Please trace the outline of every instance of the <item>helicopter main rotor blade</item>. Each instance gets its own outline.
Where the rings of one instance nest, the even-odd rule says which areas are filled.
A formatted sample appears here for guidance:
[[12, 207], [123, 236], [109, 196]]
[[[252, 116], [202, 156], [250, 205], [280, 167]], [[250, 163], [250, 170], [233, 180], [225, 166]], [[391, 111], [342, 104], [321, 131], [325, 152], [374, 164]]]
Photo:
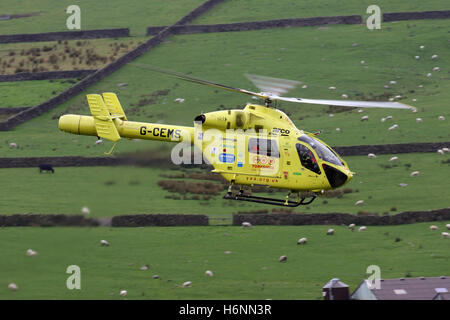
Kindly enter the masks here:
[[271, 100], [276, 100], [292, 102], [299, 103], [312, 104], [325, 105], [342, 106], [349, 107], [372, 108], [384, 108], [401, 109], [405, 109], [416, 110], [415, 107], [397, 102], [388, 102], [366, 101], [362, 101], [340, 100], [332, 100], [312, 99], [294, 98], [275, 96], [269, 96], [268, 98]]
[[163, 73], [174, 76], [180, 79], [191, 82], [205, 85], [213, 87], [230, 91], [237, 92], [249, 95], [258, 97], [263, 99], [267, 99], [268, 97], [267, 95], [250, 91], [244, 89], [236, 88], [224, 85], [201, 79], [192, 77], [187, 75], [172, 71], [154, 67], [149, 65], [133, 63], [129, 63], [132, 65], [143, 68], [158, 72]]
[[[416, 108], [408, 105], [396, 102], [359, 101], [337, 100], [308, 99], [298, 98], [282, 97], [271, 93], [259, 92], [259, 93], [232, 87], [193, 77], [173, 71], [167, 70], [144, 64], [130, 63], [130, 65], [143, 68], [177, 77], [178, 78], [187, 81], [230, 91], [237, 92], [261, 98], [267, 101], [267, 106], [272, 100], [277, 100], [298, 103], [328, 105], [351, 107], [370, 108], [381, 108], [404, 109], [416, 110]], [[291, 80], [277, 79], [279, 80], [290, 81], [290, 85], [298, 84], [298, 82]], [[265, 77], [263, 80], [266, 82], [272, 78]], [[258, 76], [257, 75], [259, 81], [264, 77]]]

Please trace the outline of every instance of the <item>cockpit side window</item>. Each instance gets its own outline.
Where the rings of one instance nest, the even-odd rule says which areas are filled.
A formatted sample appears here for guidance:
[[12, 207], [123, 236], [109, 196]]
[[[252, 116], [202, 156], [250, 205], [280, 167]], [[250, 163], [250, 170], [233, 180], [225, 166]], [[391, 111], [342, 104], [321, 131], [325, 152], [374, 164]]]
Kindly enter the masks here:
[[298, 138], [298, 140], [304, 142], [313, 148], [317, 154], [319, 158], [323, 160], [339, 166], [344, 166], [343, 164], [335, 153], [330, 148], [323, 144], [321, 142], [306, 135], [303, 135]]
[[295, 145], [301, 162], [302, 166], [309, 170], [310, 170], [318, 174], [321, 174], [321, 172], [318, 164], [313, 152], [307, 147], [304, 145], [299, 143]]

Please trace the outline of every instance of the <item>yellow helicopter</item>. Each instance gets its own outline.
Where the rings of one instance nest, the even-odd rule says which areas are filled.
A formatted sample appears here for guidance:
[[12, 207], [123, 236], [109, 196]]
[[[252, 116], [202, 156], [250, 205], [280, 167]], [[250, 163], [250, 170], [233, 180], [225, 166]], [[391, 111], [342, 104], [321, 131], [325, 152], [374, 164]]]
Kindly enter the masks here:
[[[177, 142], [181, 145], [193, 145], [200, 150], [204, 159], [214, 167], [213, 172], [220, 174], [230, 183], [225, 199], [254, 202], [292, 207], [310, 204], [315, 198], [326, 190], [338, 188], [350, 181], [353, 175], [345, 161], [331, 148], [325, 143], [317, 138], [317, 134], [298, 129], [286, 114], [272, 106], [272, 101], [283, 101], [299, 103], [367, 108], [379, 108], [414, 109], [414, 107], [396, 102], [379, 102], [291, 98], [268, 92], [255, 92], [223, 85], [182, 74], [145, 65], [138, 66], [167, 74], [192, 82], [249, 95], [264, 100], [264, 105], [249, 103], [241, 110], [229, 110], [209, 112], [196, 116], [192, 127], [129, 121], [115, 93], [88, 94], [87, 98], [92, 116], [67, 114], [60, 117], [58, 125], [60, 130], [74, 134], [94, 136], [112, 141], [116, 143], [122, 138], [155, 140], [169, 142]], [[262, 186], [288, 190], [286, 199], [279, 199], [255, 196], [244, 193], [243, 186]], [[239, 192], [233, 192], [232, 185], [240, 186]], [[297, 194], [296, 200], [289, 199], [292, 193]]]

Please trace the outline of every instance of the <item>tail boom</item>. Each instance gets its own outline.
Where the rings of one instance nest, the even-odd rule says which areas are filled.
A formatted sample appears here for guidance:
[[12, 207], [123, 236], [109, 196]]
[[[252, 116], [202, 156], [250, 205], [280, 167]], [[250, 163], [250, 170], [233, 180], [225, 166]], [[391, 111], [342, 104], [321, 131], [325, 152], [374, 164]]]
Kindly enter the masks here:
[[[151, 123], [128, 121], [123, 121], [119, 119], [112, 119], [113, 123], [120, 138], [136, 139], [153, 140], [171, 142], [179, 142], [189, 139], [193, 141], [194, 128], [190, 127], [169, 125]], [[61, 131], [63, 131], [74, 134], [92, 136], [99, 136], [96, 127], [96, 119], [92, 116], [68, 114], [60, 117], [58, 126]]]

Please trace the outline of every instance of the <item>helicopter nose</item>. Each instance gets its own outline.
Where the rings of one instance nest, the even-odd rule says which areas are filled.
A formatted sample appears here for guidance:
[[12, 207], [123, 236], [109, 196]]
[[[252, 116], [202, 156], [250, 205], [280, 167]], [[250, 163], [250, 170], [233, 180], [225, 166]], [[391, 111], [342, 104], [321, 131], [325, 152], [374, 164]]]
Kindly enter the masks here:
[[347, 175], [348, 177], [346, 183], [348, 183], [353, 177], [354, 173], [348, 170], [346, 171], [348, 171]]
[[353, 173], [349, 171], [349, 170], [345, 168], [341, 168], [341, 170], [331, 166], [324, 163], [322, 166], [325, 172], [327, 178], [332, 188], [337, 188], [343, 185], [352, 179], [353, 175]]

